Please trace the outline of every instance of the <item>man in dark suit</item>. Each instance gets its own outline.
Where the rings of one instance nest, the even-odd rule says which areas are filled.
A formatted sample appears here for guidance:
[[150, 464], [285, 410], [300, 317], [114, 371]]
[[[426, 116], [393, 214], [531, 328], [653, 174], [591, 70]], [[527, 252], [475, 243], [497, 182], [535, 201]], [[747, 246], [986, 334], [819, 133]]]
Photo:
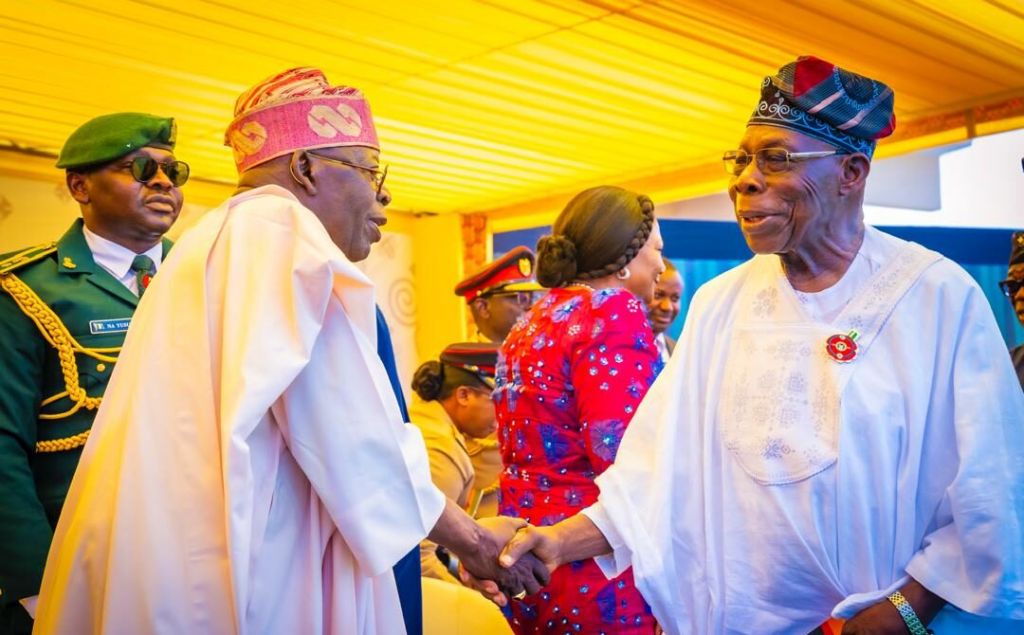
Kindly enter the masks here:
[[80, 456], [139, 298], [171, 245], [162, 238], [179, 216], [183, 199], [180, 187], [188, 180], [188, 165], [174, 158], [175, 126], [173, 119], [137, 113], [119, 113], [94, 118], [72, 133], [62, 150], [56, 167], [65, 169], [67, 187], [83, 213], [56, 243], [47, 243], [0, 257], [0, 422], [0, 571], [0, 634], [19, 634], [31, 631], [36, 596], [54, 529]]

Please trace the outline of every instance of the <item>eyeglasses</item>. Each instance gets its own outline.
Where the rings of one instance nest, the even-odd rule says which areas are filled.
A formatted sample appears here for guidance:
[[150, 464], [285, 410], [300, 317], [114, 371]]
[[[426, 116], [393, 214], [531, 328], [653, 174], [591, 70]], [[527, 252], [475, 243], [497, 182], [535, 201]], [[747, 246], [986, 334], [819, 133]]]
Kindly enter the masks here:
[[385, 164], [383, 170], [360, 165], [343, 160], [325, 156], [314, 152], [307, 153], [326, 161], [341, 164], [353, 168], [365, 171], [370, 174], [372, 182], [375, 188], [376, 194], [379, 197], [385, 180], [387, 175], [389, 166]]
[[525, 291], [503, 292], [500, 291], [480, 296], [486, 299], [493, 298], [503, 297], [512, 299], [517, 305], [524, 307], [529, 307], [533, 305], [535, 301], [535, 297], [533, 292]]
[[1010, 278], [1000, 281], [999, 284], [1001, 290], [1006, 297], [1012, 299], [1018, 294], [1024, 285], [1024, 280]]
[[127, 167], [135, 180], [141, 183], [148, 183], [156, 174], [160, 168], [175, 187], [180, 187], [188, 181], [190, 173], [189, 165], [182, 161], [173, 160], [160, 163], [149, 156], [138, 156], [133, 158]]
[[[790, 152], [783, 148], [764, 148], [752, 153], [756, 158], [758, 170], [766, 174], [776, 174], [786, 172], [792, 169], [792, 163], [801, 161], [838, 155], [848, 154], [848, 151], [838, 149], [827, 151]], [[727, 173], [734, 176], [739, 176], [750, 163], [752, 154], [741, 150], [732, 150], [724, 153], [722, 159]]]

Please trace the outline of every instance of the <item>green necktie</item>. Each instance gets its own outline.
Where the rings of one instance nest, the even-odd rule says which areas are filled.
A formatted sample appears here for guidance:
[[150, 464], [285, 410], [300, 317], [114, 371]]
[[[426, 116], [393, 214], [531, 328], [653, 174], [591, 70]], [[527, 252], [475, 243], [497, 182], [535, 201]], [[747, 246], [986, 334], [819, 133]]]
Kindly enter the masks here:
[[131, 269], [135, 274], [138, 296], [141, 297], [151, 280], [154, 273], [154, 261], [143, 253], [134, 258], [131, 265]]

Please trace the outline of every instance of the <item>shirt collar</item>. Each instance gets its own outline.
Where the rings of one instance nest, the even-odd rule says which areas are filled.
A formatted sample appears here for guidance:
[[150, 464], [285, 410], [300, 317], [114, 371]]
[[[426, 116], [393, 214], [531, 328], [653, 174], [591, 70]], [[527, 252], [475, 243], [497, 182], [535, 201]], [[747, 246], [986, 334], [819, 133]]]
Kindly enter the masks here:
[[[82, 228], [83, 234], [95, 261], [113, 274], [118, 278], [123, 278], [128, 274], [132, 263], [137, 254], [128, 248], [109, 240], [91, 231], [84, 224]], [[163, 249], [162, 242], [157, 242], [154, 246], [142, 253], [154, 261], [154, 273], [162, 261]]]

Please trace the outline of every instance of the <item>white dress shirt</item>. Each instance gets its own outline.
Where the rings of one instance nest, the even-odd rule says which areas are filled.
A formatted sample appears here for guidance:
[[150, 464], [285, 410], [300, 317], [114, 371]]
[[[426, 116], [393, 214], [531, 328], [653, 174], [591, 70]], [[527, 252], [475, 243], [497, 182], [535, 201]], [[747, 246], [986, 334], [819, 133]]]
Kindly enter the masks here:
[[[94, 261], [136, 295], [140, 295], [135, 273], [131, 269], [132, 262], [138, 254], [127, 248], [93, 232], [83, 225], [83, 233], [86, 241], [93, 255]], [[153, 275], [161, 264], [163, 253], [162, 241], [158, 241], [154, 246], [141, 254], [149, 257], [154, 263]]]

